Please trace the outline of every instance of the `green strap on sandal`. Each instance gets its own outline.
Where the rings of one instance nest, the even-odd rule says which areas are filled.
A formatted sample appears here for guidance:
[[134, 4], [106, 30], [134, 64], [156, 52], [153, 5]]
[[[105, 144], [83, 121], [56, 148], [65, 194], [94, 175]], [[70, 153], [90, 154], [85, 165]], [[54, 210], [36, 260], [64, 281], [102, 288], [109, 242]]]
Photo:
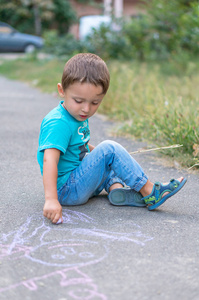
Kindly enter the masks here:
[[[161, 205], [170, 197], [177, 193], [185, 184], [187, 180], [185, 177], [181, 182], [175, 179], [171, 179], [169, 183], [170, 184], [164, 185], [158, 182], [155, 183], [152, 191], [151, 194], [141, 199], [146, 203], [147, 207], [148, 205], [148, 210], [153, 210]], [[168, 193], [164, 196], [162, 196], [166, 193]]]

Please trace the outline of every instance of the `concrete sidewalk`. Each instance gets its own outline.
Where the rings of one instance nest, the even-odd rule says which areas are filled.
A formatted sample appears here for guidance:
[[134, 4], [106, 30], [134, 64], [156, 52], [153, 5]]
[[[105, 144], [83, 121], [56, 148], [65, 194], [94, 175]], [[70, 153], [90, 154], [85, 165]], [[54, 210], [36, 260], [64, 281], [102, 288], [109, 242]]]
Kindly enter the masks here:
[[[142, 166], [152, 181], [160, 180], [164, 182], [180, 176], [188, 176], [188, 182], [182, 190], [154, 212], [149, 212], [146, 208], [116, 207], [110, 204], [105, 194], [92, 199], [85, 205], [74, 207], [63, 207], [64, 224], [55, 226], [43, 218], [42, 213], [44, 198], [42, 179], [36, 157], [40, 124], [43, 118], [51, 109], [57, 105], [59, 100], [49, 95], [41, 93], [25, 84], [0, 77], [0, 157], [1, 161], [0, 176], [1, 187], [0, 194], [1, 198], [0, 235], [1, 252], [0, 259], [1, 276], [0, 285], [0, 299], [31, 300], [41, 299], [66, 300], [74, 299], [91, 300], [125, 300], [166, 299], [197, 300], [199, 296], [199, 223], [198, 219], [199, 183], [199, 176], [163, 166], [157, 163], [157, 157], [153, 154], [140, 154], [135, 157]], [[95, 145], [108, 138], [118, 141], [129, 151], [137, 150], [142, 144], [122, 138], [111, 138], [109, 131], [114, 126], [111, 122], [102, 120], [98, 115], [90, 119], [92, 139], [91, 143]]]

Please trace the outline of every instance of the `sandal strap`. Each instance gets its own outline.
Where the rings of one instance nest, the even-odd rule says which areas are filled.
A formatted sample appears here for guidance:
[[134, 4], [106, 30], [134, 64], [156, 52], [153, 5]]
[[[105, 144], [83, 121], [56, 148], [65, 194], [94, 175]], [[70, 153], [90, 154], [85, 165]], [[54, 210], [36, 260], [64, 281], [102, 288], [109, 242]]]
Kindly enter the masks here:
[[155, 182], [153, 189], [150, 195], [147, 196], [142, 199], [143, 200], [144, 200], [147, 205], [153, 205], [161, 200], [163, 194], [167, 192], [170, 193], [178, 187], [180, 183], [179, 181], [175, 179], [171, 179], [169, 183], [166, 185], [164, 185], [159, 182]]

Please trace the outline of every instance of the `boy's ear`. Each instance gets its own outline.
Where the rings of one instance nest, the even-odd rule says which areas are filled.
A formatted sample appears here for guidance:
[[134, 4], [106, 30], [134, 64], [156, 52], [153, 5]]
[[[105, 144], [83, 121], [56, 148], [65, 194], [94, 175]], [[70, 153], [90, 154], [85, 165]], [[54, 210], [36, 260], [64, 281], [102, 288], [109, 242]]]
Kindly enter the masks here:
[[60, 82], [59, 84], [58, 82], [57, 86], [59, 95], [62, 97], [64, 97], [64, 91]]

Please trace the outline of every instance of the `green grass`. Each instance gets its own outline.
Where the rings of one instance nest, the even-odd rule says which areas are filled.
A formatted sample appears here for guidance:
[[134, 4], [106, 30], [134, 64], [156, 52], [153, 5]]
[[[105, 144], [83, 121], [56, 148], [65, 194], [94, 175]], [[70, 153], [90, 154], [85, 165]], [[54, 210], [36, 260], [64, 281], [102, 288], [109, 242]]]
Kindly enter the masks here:
[[122, 124], [119, 129], [119, 133], [124, 133], [150, 141], [155, 144], [161, 146], [165, 146], [175, 144], [183, 144], [183, 148], [165, 151], [163, 153], [169, 155], [179, 161], [181, 165], [190, 167], [194, 164], [199, 162], [199, 155], [194, 157], [193, 152], [194, 152], [193, 145], [199, 145], [199, 95], [199, 70], [198, 66], [188, 65], [181, 70], [175, 69], [171, 62], [169, 67], [166, 63], [161, 65], [153, 64], [124, 63], [112, 62], [110, 66], [112, 82], [107, 96], [100, 109], [102, 113], [108, 112], [109, 116], [116, 120], [120, 120]]
[[57, 60], [45, 60], [20, 59], [12, 61], [5, 61], [0, 64], [0, 74], [4, 75], [11, 79], [20, 80], [29, 83], [29, 84], [38, 88], [43, 92], [52, 93], [57, 91], [57, 83], [61, 81], [62, 74], [64, 65], [64, 63]]
[[[172, 157], [183, 166], [189, 167], [199, 163], [199, 139], [199, 79], [199, 63], [192, 62], [185, 64], [178, 64], [174, 62], [157, 64], [147, 63], [127, 62], [120, 62], [110, 61], [108, 64], [111, 75], [111, 83], [110, 88], [100, 107], [99, 112], [107, 115], [112, 119], [121, 123], [118, 132], [124, 134], [148, 141], [159, 146], [166, 146], [176, 144], [183, 144], [182, 148], [164, 151], [163, 153]], [[0, 64], [0, 73], [10, 78], [24, 81], [29, 83], [45, 92], [51, 93], [56, 92], [56, 88], [57, 82], [60, 82], [65, 61], [58, 60], [42, 60], [32, 59], [22, 59], [14, 61], [6, 61]]]

